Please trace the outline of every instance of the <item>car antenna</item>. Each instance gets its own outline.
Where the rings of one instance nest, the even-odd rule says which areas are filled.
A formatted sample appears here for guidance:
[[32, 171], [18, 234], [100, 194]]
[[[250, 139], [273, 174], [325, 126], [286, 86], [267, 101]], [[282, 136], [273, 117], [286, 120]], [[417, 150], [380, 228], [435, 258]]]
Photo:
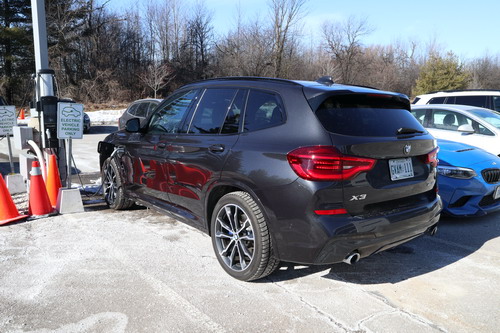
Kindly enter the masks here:
[[331, 76], [324, 76], [320, 78], [315, 81], [317, 82], [324, 85], [331, 86], [334, 84], [334, 80], [333, 79]]

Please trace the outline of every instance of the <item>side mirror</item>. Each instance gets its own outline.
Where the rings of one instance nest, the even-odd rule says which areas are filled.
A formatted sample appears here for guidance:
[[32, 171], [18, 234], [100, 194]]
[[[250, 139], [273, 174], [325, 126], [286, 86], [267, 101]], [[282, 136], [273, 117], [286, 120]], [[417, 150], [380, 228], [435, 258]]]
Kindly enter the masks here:
[[130, 132], [135, 133], [140, 131], [140, 120], [137, 118], [130, 118], [126, 123], [126, 124], [125, 128], [127, 132]]
[[459, 126], [457, 130], [460, 132], [465, 133], [471, 134], [475, 132], [473, 128], [470, 124], [465, 124], [460, 126]]

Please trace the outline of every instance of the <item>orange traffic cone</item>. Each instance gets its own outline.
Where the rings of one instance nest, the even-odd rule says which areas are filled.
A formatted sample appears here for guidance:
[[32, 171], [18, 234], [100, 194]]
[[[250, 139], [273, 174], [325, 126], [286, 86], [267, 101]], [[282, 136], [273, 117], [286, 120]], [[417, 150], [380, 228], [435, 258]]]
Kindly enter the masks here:
[[48, 171], [46, 182], [46, 187], [47, 191], [52, 207], [56, 208], [58, 196], [59, 190], [62, 186], [59, 173], [58, 168], [56, 157], [54, 154], [51, 154], [49, 158]]
[[29, 211], [31, 218], [45, 217], [56, 213], [52, 206], [41, 174], [40, 165], [39, 161], [32, 161], [32, 167], [30, 181]]
[[26, 119], [25, 118], [25, 110], [23, 107], [20, 111], [19, 119], [22, 120]]
[[15, 205], [6, 185], [2, 175], [0, 173], [0, 225], [7, 224], [7, 223], [23, 219], [29, 216], [27, 215], [20, 215]]

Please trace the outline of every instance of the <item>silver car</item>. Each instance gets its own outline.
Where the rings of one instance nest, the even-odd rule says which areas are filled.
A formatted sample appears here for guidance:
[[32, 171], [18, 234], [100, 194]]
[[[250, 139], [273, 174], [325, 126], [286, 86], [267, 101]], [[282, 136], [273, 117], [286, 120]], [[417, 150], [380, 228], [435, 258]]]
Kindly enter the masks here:
[[143, 126], [145, 121], [156, 107], [162, 100], [160, 99], [154, 99], [151, 98], [147, 99], [143, 99], [137, 100], [131, 103], [126, 110], [119, 119], [118, 126], [120, 130], [125, 128], [125, 125], [128, 120], [132, 118], [139, 118], [142, 126]]

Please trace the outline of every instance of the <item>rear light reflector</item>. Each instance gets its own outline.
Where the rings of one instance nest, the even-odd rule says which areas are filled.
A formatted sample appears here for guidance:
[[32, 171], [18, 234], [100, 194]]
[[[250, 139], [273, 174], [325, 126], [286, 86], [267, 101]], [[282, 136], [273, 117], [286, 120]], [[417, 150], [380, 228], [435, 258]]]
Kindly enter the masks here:
[[360, 173], [370, 170], [374, 167], [376, 160], [372, 159], [344, 155], [332, 146], [313, 146], [309, 147], [302, 147], [294, 150], [287, 154], [288, 161], [292, 168], [297, 174], [301, 178], [309, 180], [322, 181], [335, 181], [348, 180], [353, 178]]
[[336, 215], [347, 214], [347, 210], [342, 208], [342, 209], [323, 210], [315, 210], [314, 212], [318, 215]]

